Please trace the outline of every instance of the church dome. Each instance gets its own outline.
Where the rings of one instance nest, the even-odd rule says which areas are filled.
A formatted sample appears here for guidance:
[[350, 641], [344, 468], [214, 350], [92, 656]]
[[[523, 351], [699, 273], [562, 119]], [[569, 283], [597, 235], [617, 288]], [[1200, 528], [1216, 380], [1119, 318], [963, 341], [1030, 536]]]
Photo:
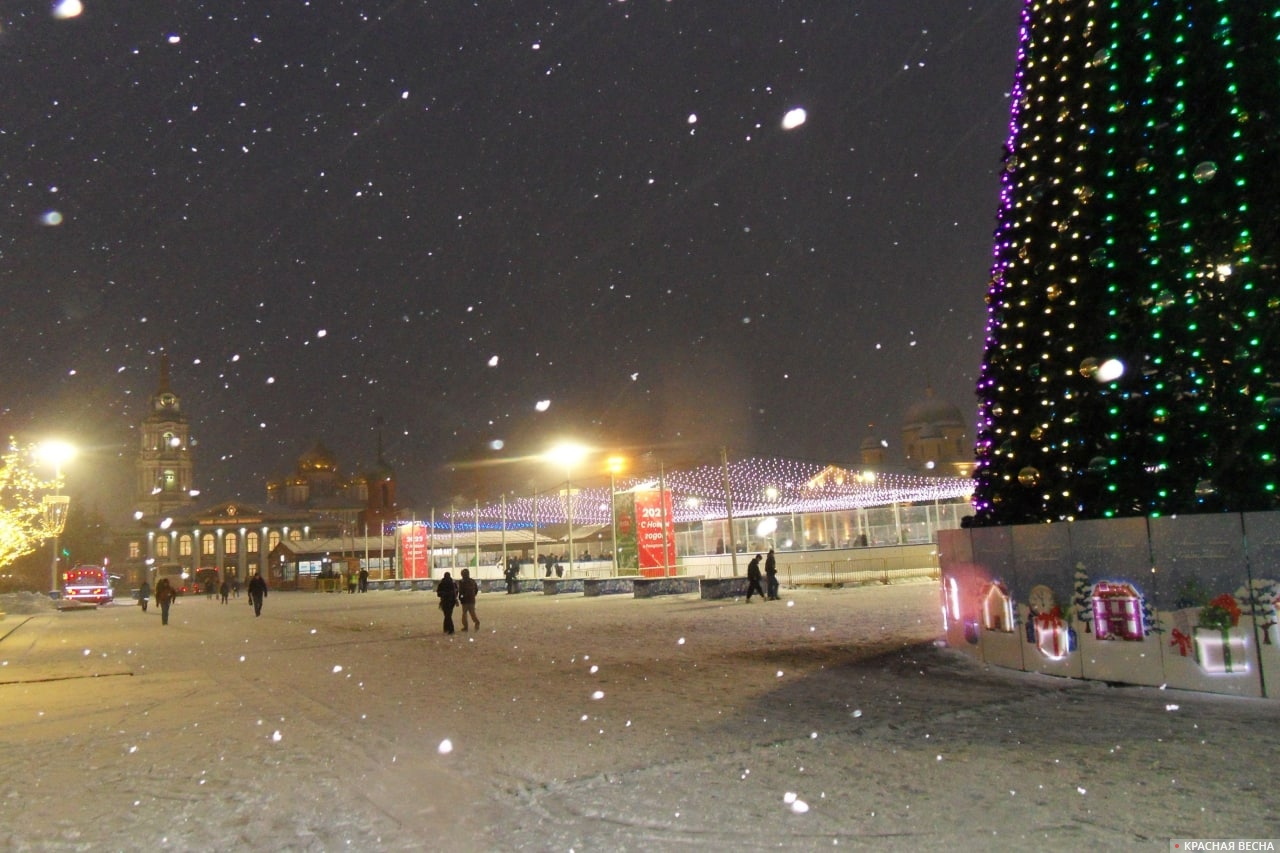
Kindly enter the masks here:
[[934, 421], [930, 421], [923, 425], [918, 434], [918, 439], [923, 440], [931, 440], [944, 438], [944, 434], [938, 422]]
[[958, 407], [941, 399], [934, 397], [932, 387], [926, 389], [926, 398], [914, 404], [907, 409], [903, 421], [904, 430], [929, 425], [938, 427], [951, 426], [964, 428], [966, 422]]
[[298, 460], [298, 471], [337, 471], [337, 462], [332, 452], [321, 442], [317, 441], [315, 445], [308, 451], [300, 456]]

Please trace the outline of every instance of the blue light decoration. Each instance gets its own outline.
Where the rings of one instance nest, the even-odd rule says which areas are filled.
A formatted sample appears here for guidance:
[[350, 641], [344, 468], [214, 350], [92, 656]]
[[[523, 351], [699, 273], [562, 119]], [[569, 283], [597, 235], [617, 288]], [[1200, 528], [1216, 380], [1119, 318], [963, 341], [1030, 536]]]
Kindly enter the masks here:
[[987, 300], [986, 344], [976, 389], [979, 398], [973, 524], [994, 525], [1181, 513], [1270, 511], [1278, 506], [1280, 436], [1280, 152], [1280, 5], [1274, 0], [1030, 0], [1024, 5]]

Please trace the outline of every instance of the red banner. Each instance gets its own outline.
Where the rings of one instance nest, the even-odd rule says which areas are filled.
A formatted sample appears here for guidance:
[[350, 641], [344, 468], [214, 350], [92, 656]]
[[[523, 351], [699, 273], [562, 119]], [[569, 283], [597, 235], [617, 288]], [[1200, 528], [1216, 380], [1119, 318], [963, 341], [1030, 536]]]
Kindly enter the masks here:
[[401, 576], [406, 579], [425, 579], [429, 577], [429, 563], [428, 559], [429, 539], [427, 526], [417, 523], [401, 526], [401, 548], [403, 572]]
[[[670, 492], [663, 492], [660, 499], [658, 491], [635, 492], [635, 507], [640, 575], [648, 577], [672, 576], [676, 574], [676, 552], [675, 531], [672, 519]], [[666, 559], [663, 558], [665, 544]]]

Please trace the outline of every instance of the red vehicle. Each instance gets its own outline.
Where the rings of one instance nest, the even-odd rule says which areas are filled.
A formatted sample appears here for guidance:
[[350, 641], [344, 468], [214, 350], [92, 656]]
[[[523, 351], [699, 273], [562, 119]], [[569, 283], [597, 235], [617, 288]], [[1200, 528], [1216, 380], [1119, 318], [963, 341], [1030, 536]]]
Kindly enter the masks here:
[[113, 601], [113, 594], [107, 569], [103, 566], [91, 565], [80, 565], [67, 571], [64, 584], [64, 598], [74, 601], [97, 604], [109, 603]]
[[200, 567], [195, 570], [192, 593], [207, 593], [211, 588], [216, 594], [220, 585], [220, 572], [218, 568], [214, 567]]

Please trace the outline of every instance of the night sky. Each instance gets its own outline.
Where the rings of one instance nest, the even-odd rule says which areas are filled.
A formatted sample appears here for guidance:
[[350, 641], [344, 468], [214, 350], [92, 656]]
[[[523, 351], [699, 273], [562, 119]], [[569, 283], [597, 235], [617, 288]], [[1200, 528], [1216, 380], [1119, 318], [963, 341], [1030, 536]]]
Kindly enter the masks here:
[[[761, 455], [853, 464], [867, 434], [896, 439], [904, 407], [921, 398], [927, 383], [968, 415], [982, 349], [986, 291], [1021, 7], [1019, 0], [821, 0], [817, 2], [321, 2], [85, 2], [81, 15], [60, 18], [44, 4], [11, 4], [0, 23], [0, 311], [5, 352], [0, 381], [0, 430], [32, 438], [55, 431], [88, 449], [68, 474], [105, 491], [130, 488], [131, 457], [164, 352], [193, 430], [200, 500], [264, 499], [264, 480], [285, 472], [319, 438], [335, 451], [346, 473], [372, 465], [380, 417], [386, 459], [398, 471], [403, 502], [493, 497], [466, 474], [477, 464], [540, 451], [567, 434], [603, 448], [656, 449], [666, 458]], [[805, 120], [788, 130], [783, 118], [799, 107]]]

